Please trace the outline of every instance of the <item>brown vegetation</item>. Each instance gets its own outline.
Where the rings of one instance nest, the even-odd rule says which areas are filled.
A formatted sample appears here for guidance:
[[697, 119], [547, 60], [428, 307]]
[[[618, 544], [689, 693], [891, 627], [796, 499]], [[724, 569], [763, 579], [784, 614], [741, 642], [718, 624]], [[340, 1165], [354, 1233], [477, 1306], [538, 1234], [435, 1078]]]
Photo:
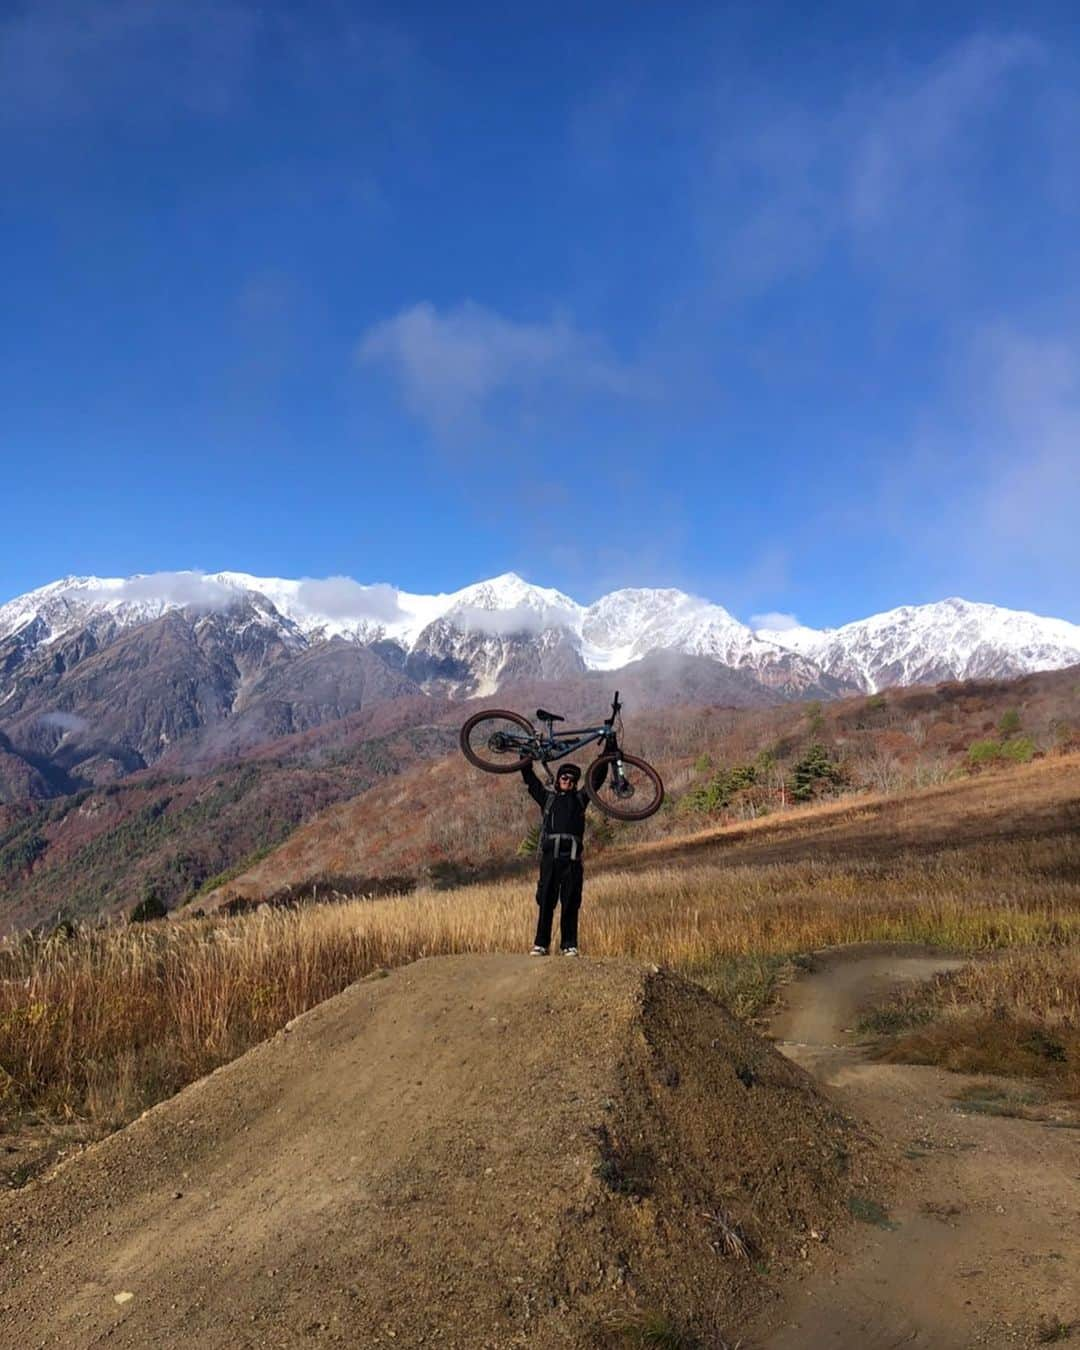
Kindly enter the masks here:
[[936, 1064], [954, 1071], [1040, 1079], [1056, 1095], [1080, 1100], [1080, 951], [1075, 945], [1056, 950], [1018, 950], [944, 974], [897, 997], [870, 1020], [869, 1029], [891, 1033], [878, 1052], [888, 1061]]
[[[1066, 971], [1080, 941], [1080, 837], [1073, 826], [1080, 765], [1072, 756], [908, 800], [901, 820], [884, 810], [853, 814], [829, 806], [777, 826], [770, 821], [749, 827], [735, 846], [714, 833], [677, 856], [654, 846], [591, 877], [587, 887], [583, 934], [588, 952], [654, 962], [687, 974], [715, 990], [739, 1014], [753, 1014], [766, 1000], [782, 960], [824, 946], [869, 940], [926, 942], [957, 950], [1037, 949], [1033, 968]], [[438, 954], [523, 950], [532, 922], [531, 881], [520, 879], [451, 891], [421, 890], [410, 896], [257, 912], [244, 916], [103, 929], [9, 944], [0, 957], [0, 1093], [9, 1125], [32, 1112], [56, 1122], [82, 1122], [91, 1134], [107, 1129], [268, 1036], [295, 1015], [370, 972]], [[1050, 1035], [1059, 1036], [1049, 995], [1024, 1012]], [[918, 849], [903, 842], [929, 833], [931, 822], [941, 835]], [[1037, 985], [1016, 966], [1016, 995]], [[1011, 805], [1023, 798], [1027, 814]]]
[[[823, 784], [824, 801], [835, 801], [837, 811], [884, 811], [939, 788], [950, 792], [956, 783], [1009, 778], [1017, 762], [1006, 757], [973, 765], [967, 752], [973, 743], [1017, 722], [1039, 758], [1068, 758], [1080, 729], [1077, 673], [1074, 669], [1000, 682], [979, 681], [903, 690], [827, 704], [789, 704], [767, 709], [681, 708], [628, 715], [627, 748], [659, 766], [669, 795], [662, 811], [646, 822], [629, 825], [602, 820], [591, 812], [589, 851], [595, 862], [623, 866], [643, 844], [669, 842], [680, 851], [687, 837], [734, 828], [770, 828], [796, 810], [791, 791], [792, 769], [813, 745], [821, 745], [841, 774], [837, 784]], [[225, 896], [261, 897], [328, 872], [373, 875], [410, 873], [425, 881], [438, 867], [461, 879], [489, 877], [495, 868], [512, 869], [515, 848], [536, 818], [516, 775], [498, 778], [475, 771], [456, 753], [420, 764], [356, 797], [334, 805], [292, 833], [285, 843], [207, 898], [211, 907]], [[738, 767], [755, 769], [753, 784], [718, 794], [707, 791], [718, 775]], [[996, 815], [1008, 806], [995, 800], [986, 809]], [[933, 823], [927, 811], [921, 825]]]

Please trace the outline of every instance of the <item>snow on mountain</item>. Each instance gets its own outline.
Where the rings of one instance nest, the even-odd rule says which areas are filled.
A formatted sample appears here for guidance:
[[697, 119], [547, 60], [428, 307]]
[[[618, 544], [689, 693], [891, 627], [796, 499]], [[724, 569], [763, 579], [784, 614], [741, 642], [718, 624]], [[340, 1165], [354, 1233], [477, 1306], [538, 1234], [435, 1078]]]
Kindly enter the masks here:
[[127, 578], [71, 577], [56, 581], [0, 606], [0, 641], [22, 635], [33, 640], [32, 646], [47, 645], [91, 624], [100, 630], [103, 623], [115, 632], [157, 619], [169, 611], [181, 609], [218, 613], [252, 606], [260, 620], [279, 630], [289, 646], [305, 645], [294, 624], [256, 588], [238, 585], [224, 579], [193, 572], [177, 572]]
[[829, 630], [793, 628], [754, 631], [717, 604], [670, 588], [622, 588], [585, 607], [557, 590], [532, 585], [512, 572], [447, 593], [416, 595], [385, 584], [364, 585], [349, 578], [282, 579], [225, 571], [216, 573], [176, 572], [126, 578], [68, 577], [0, 605], [0, 670], [14, 671], [38, 648], [85, 628], [99, 647], [124, 629], [154, 620], [175, 608], [235, 615], [236, 625], [255, 622], [276, 632], [288, 649], [297, 650], [334, 637], [363, 644], [384, 643], [390, 659], [425, 687], [460, 694], [490, 693], [510, 677], [557, 679], [586, 670], [615, 670], [658, 650], [704, 657], [751, 674], [765, 686], [793, 696], [807, 690], [834, 692], [979, 676], [1008, 676], [1080, 663], [1080, 625], [958, 599], [901, 608]]
[[583, 607], [559, 591], [531, 585], [512, 572], [495, 578], [469, 586], [449, 597], [441, 597], [451, 601], [439, 616], [465, 631], [478, 631], [487, 633], [540, 632], [557, 629], [579, 630]]
[[654, 651], [670, 651], [707, 657], [732, 668], [752, 671], [764, 684], [794, 693], [820, 682], [820, 672], [815, 664], [755, 634], [721, 606], [674, 589], [624, 589], [608, 594], [584, 611], [581, 628], [583, 658], [591, 669], [617, 669]]
[[799, 628], [776, 631], [761, 630], [758, 635], [815, 661], [825, 672], [871, 692], [890, 686], [931, 683], [951, 679], [1010, 677], [1042, 670], [1056, 669], [1080, 662], [1080, 627], [1066, 621], [952, 597], [936, 603], [902, 607], [826, 631]]
[[163, 595], [153, 598], [134, 597], [128, 601], [123, 595], [123, 580], [92, 577], [68, 577], [39, 588], [0, 606], [0, 641], [33, 630], [36, 643], [52, 641], [81, 626], [94, 617], [111, 617], [120, 625], [143, 622], [159, 617], [171, 604]]

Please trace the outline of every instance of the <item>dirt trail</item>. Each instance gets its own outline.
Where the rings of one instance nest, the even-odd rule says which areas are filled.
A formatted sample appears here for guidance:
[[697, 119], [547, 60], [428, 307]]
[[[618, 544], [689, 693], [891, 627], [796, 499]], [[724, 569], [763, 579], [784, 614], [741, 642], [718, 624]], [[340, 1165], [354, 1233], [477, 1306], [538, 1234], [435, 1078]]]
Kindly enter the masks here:
[[868, 1150], [858, 1134], [800, 1071], [699, 988], [660, 971], [620, 962], [491, 956], [430, 959], [354, 986], [306, 1014], [285, 1031], [0, 1202], [0, 1346], [193, 1350], [342, 1345], [504, 1350], [520, 1345], [580, 1350], [626, 1343], [602, 1330], [614, 1318], [670, 1311], [706, 1345], [720, 1344], [762, 1298], [762, 1279], [750, 1263], [724, 1255], [725, 1225], [739, 1225], [776, 1272], [792, 1263], [793, 1233], [841, 1221], [849, 1188], [848, 1167]]
[[845, 1228], [836, 1240], [810, 1246], [802, 1279], [788, 1293], [781, 1308], [756, 1326], [744, 1343], [765, 1350], [882, 1350], [903, 1345], [945, 1350], [1042, 1344], [1069, 1334], [1053, 1334], [1055, 1326], [1075, 1324], [1080, 1336], [1080, 1132], [1017, 1119], [965, 1114], [955, 1098], [969, 1078], [926, 1067], [880, 1064], [869, 1061], [852, 1028], [860, 1011], [881, 1002], [890, 988], [960, 964], [928, 952], [867, 946], [821, 956], [817, 970], [788, 989], [785, 1009], [772, 1023], [781, 1050], [819, 1079], [841, 1106], [868, 1121], [905, 1166], [886, 1215]]

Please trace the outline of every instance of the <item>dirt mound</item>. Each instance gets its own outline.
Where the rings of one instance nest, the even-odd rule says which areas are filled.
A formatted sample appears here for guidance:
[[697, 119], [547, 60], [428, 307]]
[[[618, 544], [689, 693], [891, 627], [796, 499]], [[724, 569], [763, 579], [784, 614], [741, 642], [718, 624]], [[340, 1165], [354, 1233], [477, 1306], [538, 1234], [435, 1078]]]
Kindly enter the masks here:
[[758, 1298], [763, 1263], [790, 1257], [803, 1234], [834, 1225], [848, 1198], [850, 1156], [863, 1148], [858, 1136], [799, 1069], [733, 1019], [704, 991], [668, 974], [621, 963], [497, 956], [430, 959], [351, 988], [297, 1020], [291, 1028], [0, 1203], [0, 1346], [15, 1346], [212, 1347], [287, 1347], [321, 1344], [469, 1347], [595, 1347], [625, 1343], [618, 1327], [663, 1314], [712, 1343], [737, 1328]]

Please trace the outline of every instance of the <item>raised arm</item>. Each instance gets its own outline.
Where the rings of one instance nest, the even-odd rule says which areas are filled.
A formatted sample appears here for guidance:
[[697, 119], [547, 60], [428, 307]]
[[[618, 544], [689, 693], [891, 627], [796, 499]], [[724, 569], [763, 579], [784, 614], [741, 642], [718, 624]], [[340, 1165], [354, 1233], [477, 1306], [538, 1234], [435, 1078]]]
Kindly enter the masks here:
[[543, 809], [546, 805], [547, 793], [543, 785], [535, 773], [531, 761], [521, 769], [522, 779], [530, 795], [537, 804]]

